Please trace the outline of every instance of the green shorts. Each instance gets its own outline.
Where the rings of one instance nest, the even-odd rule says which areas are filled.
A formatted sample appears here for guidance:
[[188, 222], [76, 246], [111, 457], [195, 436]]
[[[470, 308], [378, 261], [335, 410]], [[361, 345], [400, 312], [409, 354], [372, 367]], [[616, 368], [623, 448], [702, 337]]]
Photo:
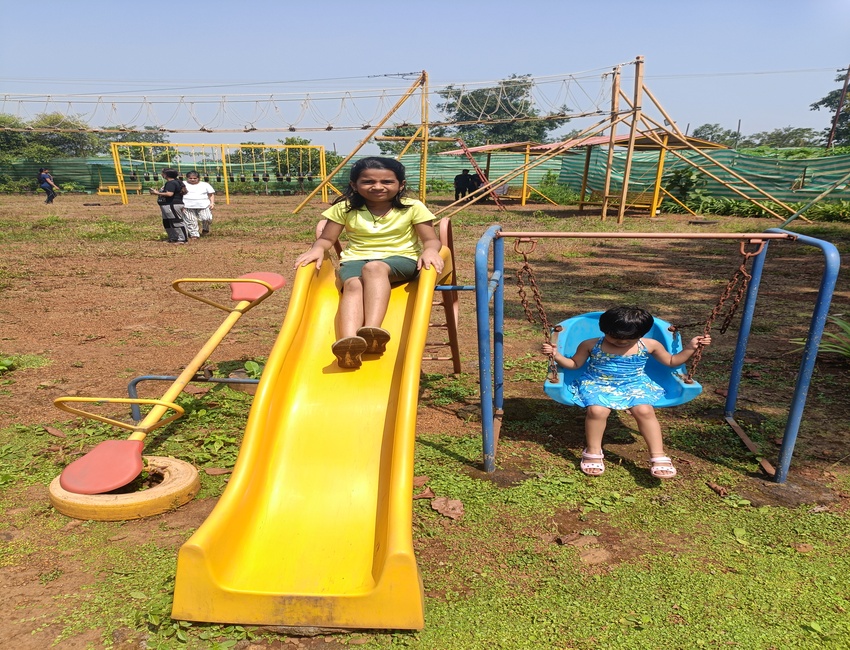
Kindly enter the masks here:
[[417, 266], [417, 261], [403, 256], [391, 256], [386, 258], [371, 260], [354, 260], [340, 263], [339, 276], [343, 283], [349, 279], [361, 276], [363, 267], [367, 262], [374, 261], [380, 261], [386, 263], [390, 268], [389, 278], [391, 283], [398, 283], [410, 281], [416, 277], [418, 273]]

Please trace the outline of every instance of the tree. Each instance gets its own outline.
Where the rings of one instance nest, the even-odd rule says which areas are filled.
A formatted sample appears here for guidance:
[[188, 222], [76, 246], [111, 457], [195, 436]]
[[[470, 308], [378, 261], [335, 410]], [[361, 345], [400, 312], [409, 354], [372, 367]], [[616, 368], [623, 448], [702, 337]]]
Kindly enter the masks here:
[[[26, 147], [27, 141], [26, 134], [22, 131], [26, 126], [25, 122], [15, 116], [8, 114], [0, 114], [0, 164], [7, 164], [13, 160], [22, 157], [22, 152]], [[22, 129], [20, 131], [6, 129]]]
[[[842, 73], [837, 76], [835, 81], [840, 82], [843, 86], [832, 91], [818, 101], [810, 105], [810, 110], [817, 110], [824, 109], [828, 110], [830, 114], [829, 125], [823, 132], [824, 140], [827, 139], [831, 130], [836, 111], [842, 98], [842, 90], [844, 86], [846, 71], [841, 71]], [[837, 146], [850, 145], [850, 94], [844, 100], [837, 122], [835, 131], [832, 143]]]
[[740, 141], [739, 146], [744, 147], [756, 147], [763, 146], [779, 148], [785, 148], [815, 146], [824, 144], [822, 134], [811, 128], [804, 128], [788, 126], [770, 131], [761, 132], [747, 136]]
[[720, 144], [731, 148], [735, 147], [739, 138], [737, 131], [723, 128], [720, 124], [704, 124], [695, 128], [691, 135], [696, 138]]
[[[43, 153], [49, 153], [48, 157], [85, 157], [102, 153], [107, 150], [106, 142], [100, 134], [89, 132], [89, 126], [77, 116], [69, 116], [58, 113], [40, 114], [26, 125], [36, 130], [27, 134], [28, 144], [35, 144], [44, 147]], [[52, 129], [43, 133], [38, 129]]]
[[437, 105], [451, 123], [446, 131], [447, 135], [460, 136], [470, 147], [489, 143], [504, 143], [529, 141], [545, 142], [547, 134], [566, 124], [570, 120], [565, 116], [569, 109], [563, 105], [557, 114], [543, 117], [534, 106], [531, 75], [513, 75], [498, 82], [498, 86], [471, 90], [450, 85], [438, 93], [445, 101]]

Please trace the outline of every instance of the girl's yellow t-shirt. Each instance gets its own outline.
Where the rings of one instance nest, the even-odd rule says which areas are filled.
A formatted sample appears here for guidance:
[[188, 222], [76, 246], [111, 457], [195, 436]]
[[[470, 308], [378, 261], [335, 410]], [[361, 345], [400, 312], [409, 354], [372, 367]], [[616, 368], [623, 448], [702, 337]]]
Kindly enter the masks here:
[[413, 199], [402, 199], [403, 203], [410, 206], [405, 210], [394, 208], [383, 217], [375, 218], [365, 206], [359, 210], [346, 211], [346, 202], [337, 203], [321, 214], [324, 218], [344, 226], [348, 242], [340, 257], [342, 261], [382, 259], [392, 256], [401, 256], [417, 260], [422, 252], [422, 245], [414, 229], [415, 224], [431, 222], [436, 218], [421, 201]]

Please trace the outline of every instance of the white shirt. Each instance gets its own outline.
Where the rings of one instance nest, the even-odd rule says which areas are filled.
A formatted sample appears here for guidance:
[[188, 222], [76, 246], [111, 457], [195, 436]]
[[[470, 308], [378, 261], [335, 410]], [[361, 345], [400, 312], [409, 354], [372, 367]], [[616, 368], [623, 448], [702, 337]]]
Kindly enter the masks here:
[[210, 207], [210, 202], [209, 195], [214, 194], [215, 190], [208, 182], [200, 181], [197, 183], [186, 183], [184, 184], [188, 191], [183, 197], [183, 204], [185, 208], [196, 209]]

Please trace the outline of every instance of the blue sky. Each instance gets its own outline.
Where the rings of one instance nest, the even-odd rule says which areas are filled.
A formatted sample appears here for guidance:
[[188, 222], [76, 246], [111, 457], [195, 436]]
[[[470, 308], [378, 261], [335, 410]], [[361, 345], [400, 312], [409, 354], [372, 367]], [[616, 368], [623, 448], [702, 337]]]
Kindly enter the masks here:
[[[837, 70], [850, 65], [850, 0], [661, 0], [590, 2], [544, 0], [459, 2], [442, 0], [363, 0], [354, 3], [335, 0], [266, 1], [126, 2], [95, 0], [20, 2], [3, 0], [3, 34], [0, 40], [0, 95], [97, 93], [109, 97], [134, 94], [212, 94], [341, 92], [352, 89], [408, 86], [411, 81], [381, 75], [427, 69], [432, 85], [498, 80], [515, 73], [539, 77], [602, 70], [644, 55], [646, 84], [682, 129], [712, 122], [749, 134], [789, 126], [828, 128], [832, 115], [808, 107], [836, 87]], [[345, 153], [364, 135], [354, 130], [297, 134]], [[206, 142], [273, 141], [290, 134], [200, 134]], [[8, 101], [0, 109], [14, 113]]]

